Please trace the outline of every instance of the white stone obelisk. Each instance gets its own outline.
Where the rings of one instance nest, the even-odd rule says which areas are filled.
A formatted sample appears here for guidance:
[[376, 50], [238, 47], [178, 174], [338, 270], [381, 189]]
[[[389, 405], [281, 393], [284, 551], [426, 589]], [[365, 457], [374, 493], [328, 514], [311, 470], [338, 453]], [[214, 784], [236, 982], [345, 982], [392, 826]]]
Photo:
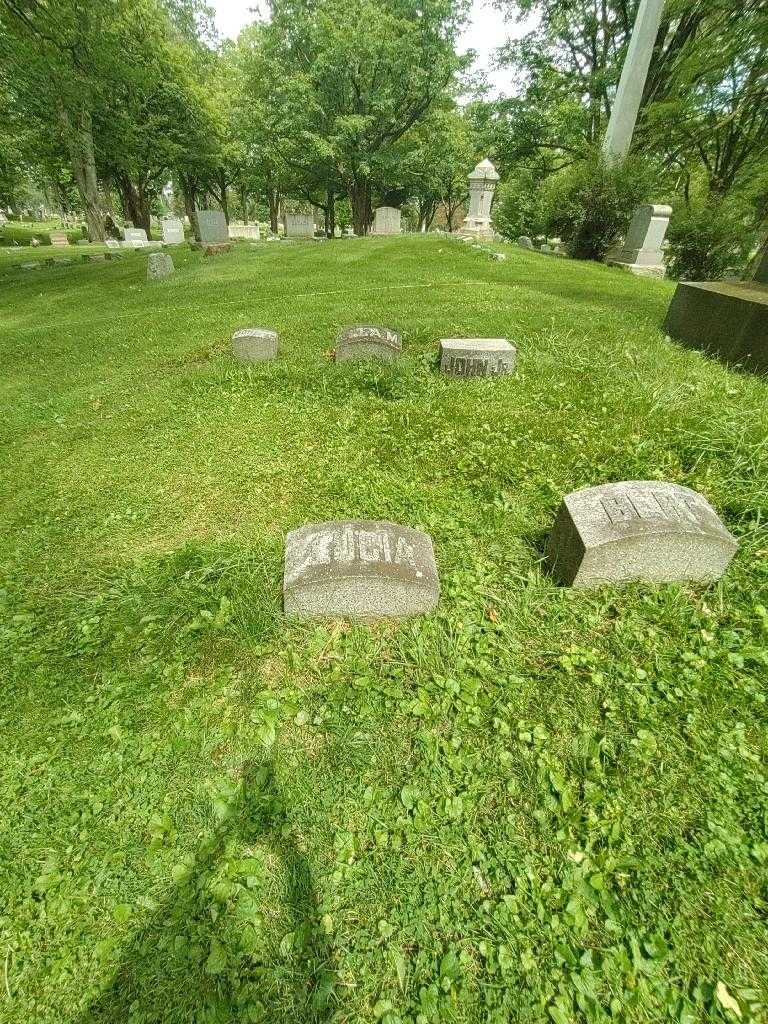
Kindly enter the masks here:
[[629, 152], [656, 39], [660, 27], [664, 4], [664, 0], [641, 0], [631, 39], [614, 103], [603, 148], [606, 158], [613, 163], [619, 163], [625, 159]]

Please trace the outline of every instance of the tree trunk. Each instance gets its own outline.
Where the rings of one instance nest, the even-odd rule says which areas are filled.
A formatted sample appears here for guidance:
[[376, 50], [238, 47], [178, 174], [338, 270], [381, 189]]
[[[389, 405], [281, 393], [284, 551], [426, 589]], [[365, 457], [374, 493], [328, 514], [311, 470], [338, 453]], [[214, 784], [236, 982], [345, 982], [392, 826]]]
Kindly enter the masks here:
[[74, 178], [83, 201], [88, 229], [88, 235], [91, 242], [104, 242], [104, 219], [99, 196], [93, 141], [91, 116], [89, 112], [83, 108], [79, 111], [77, 127], [73, 126], [71, 116], [59, 99], [59, 118], [70, 157]]
[[271, 187], [268, 191], [269, 216], [270, 218], [270, 231], [277, 236], [278, 232], [279, 211], [280, 203], [280, 193], [275, 189]]
[[353, 227], [356, 235], [367, 235], [370, 222], [370, 188], [368, 180], [355, 178], [348, 190], [352, 214]]
[[199, 244], [201, 241], [200, 230], [197, 215], [197, 206], [196, 202], [197, 194], [196, 184], [193, 178], [180, 173], [179, 180], [184, 200], [185, 211], [190, 223], [195, 240]]
[[151, 236], [151, 213], [148, 199], [146, 195], [144, 183], [140, 183], [138, 189], [138, 214], [139, 218], [137, 226], [145, 230], [148, 240]]
[[219, 178], [221, 195], [221, 204], [227, 226], [229, 223], [228, 192], [228, 188], [224, 172], [222, 171]]

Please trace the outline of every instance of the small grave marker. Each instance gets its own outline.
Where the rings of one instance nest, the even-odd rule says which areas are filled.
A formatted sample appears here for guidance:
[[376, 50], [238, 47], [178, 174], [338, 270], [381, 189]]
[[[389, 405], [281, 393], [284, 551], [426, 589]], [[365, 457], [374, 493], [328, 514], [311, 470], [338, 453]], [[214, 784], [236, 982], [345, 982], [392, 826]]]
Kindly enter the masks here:
[[224, 213], [220, 210], [198, 210], [197, 215], [200, 238], [202, 246], [223, 244], [229, 241], [228, 227]]
[[335, 357], [336, 362], [375, 359], [391, 361], [397, 358], [402, 352], [402, 341], [399, 333], [386, 327], [371, 325], [355, 325], [344, 329], [336, 336]]
[[173, 273], [175, 268], [172, 258], [168, 253], [157, 252], [149, 254], [147, 265], [147, 280], [157, 280], [165, 278], [169, 276]]
[[440, 344], [440, 369], [442, 373], [460, 377], [478, 377], [513, 374], [516, 364], [517, 350], [507, 339], [441, 339]]
[[68, 235], [64, 232], [54, 231], [50, 233], [50, 244], [55, 247], [69, 247], [69, 242]]
[[384, 206], [376, 209], [374, 217], [374, 222], [372, 230], [374, 235], [399, 235], [401, 232], [401, 211], [393, 207]]
[[235, 332], [232, 337], [233, 354], [238, 359], [245, 362], [257, 362], [276, 359], [278, 351], [278, 333], [272, 330], [257, 328], [247, 328]]
[[289, 238], [313, 238], [315, 230], [314, 219], [311, 214], [287, 214], [285, 225], [285, 236]]
[[124, 230], [124, 239], [122, 246], [126, 248], [142, 248], [147, 246], [148, 242], [147, 234], [144, 229], [130, 228], [126, 227]]
[[558, 582], [581, 588], [594, 587], [604, 583], [622, 583], [636, 580], [654, 582], [693, 581], [712, 581], [722, 577], [737, 549], [737, 543], [705, 498], [689, 488], [662, 481], [632, 481], [602, 485], [573, 492], [564, 498], [548, 543], [547, 559]]
[[440, 591], [438, 574], [431, 538], [423, 532], [390, 522], [352, 520], [307, 525], [289, 533], [286, 539], [284, 580], [284, 609], [287, 616], [312, 617], [334, 616], [367, 619], [385, 617], [402, 617], [427, 613], [437, 606]]
[[162, 241], [164, 245], [175, 245], [183, 243], [185, 239], [183, 223], [179, 218], [165, 218], [161, 221]]

